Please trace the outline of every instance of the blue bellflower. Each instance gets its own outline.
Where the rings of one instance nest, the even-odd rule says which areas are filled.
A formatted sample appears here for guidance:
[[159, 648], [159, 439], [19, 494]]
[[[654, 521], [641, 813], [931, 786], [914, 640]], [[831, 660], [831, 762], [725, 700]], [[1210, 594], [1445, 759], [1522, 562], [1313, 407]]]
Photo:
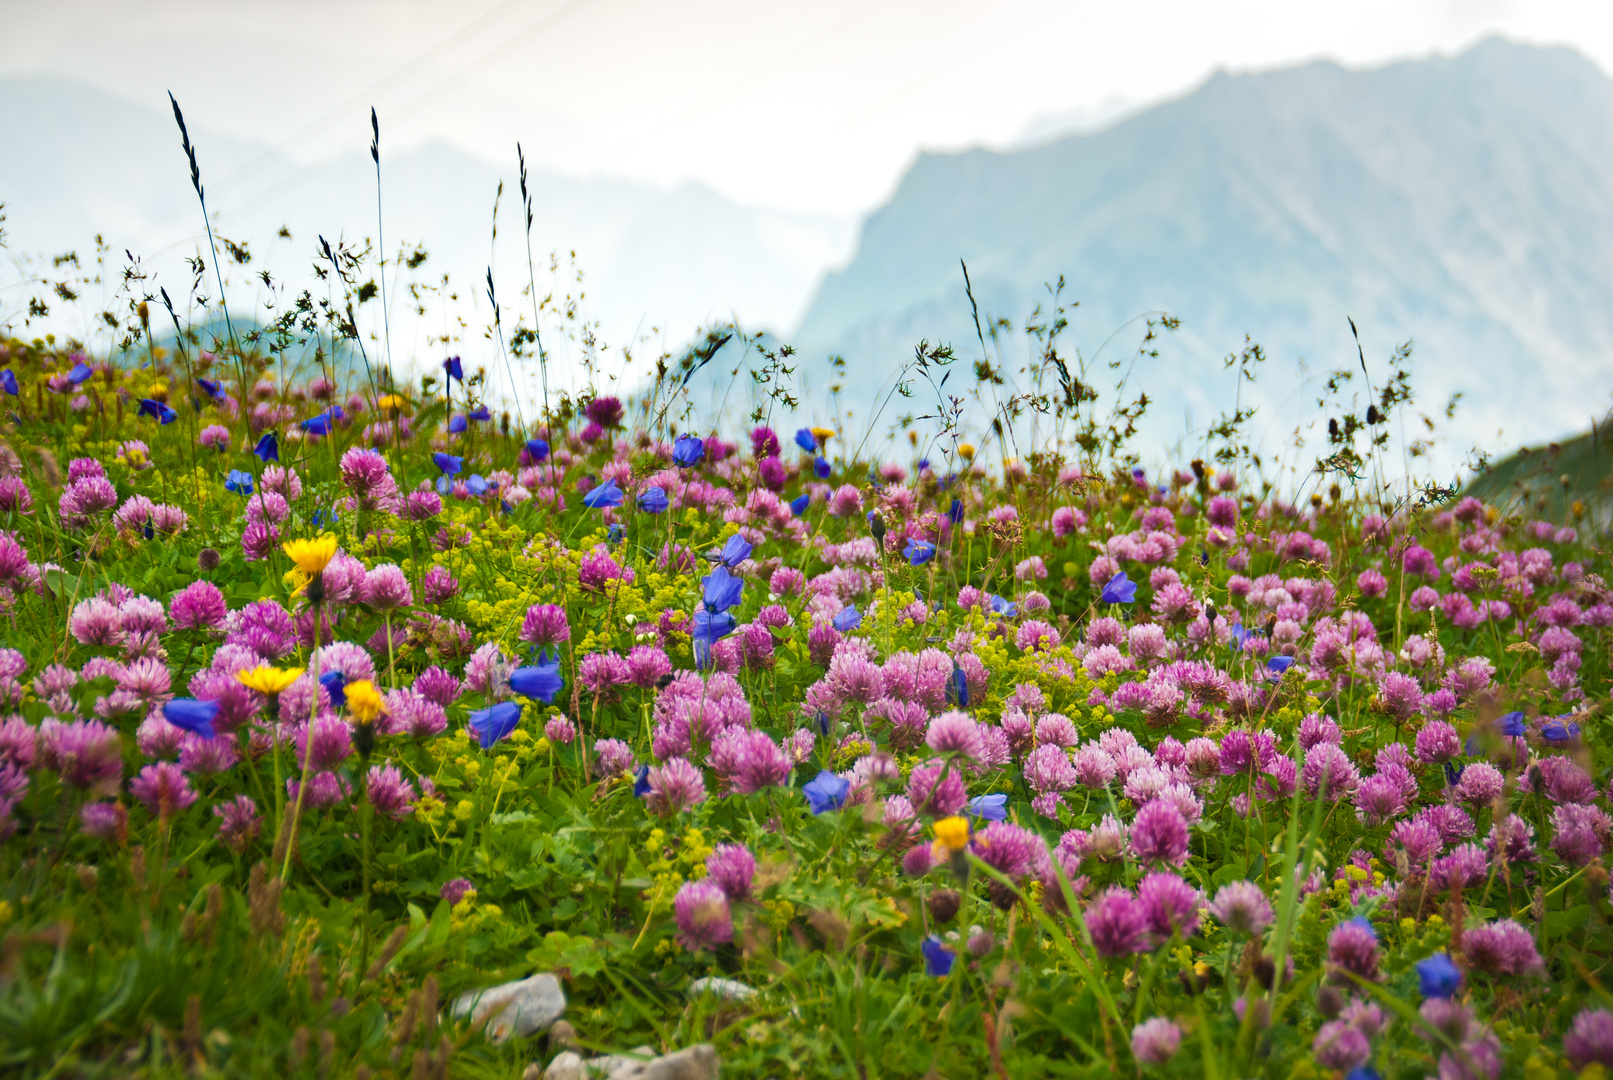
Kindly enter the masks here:
[[333, 709], [340, 710], [345, 707], [345, 688], [347, 680], [341, 671], [329, 671], [321, 675], [319, 679], [320, 684], [325, 688], [330, 699]]
[[625, 526], [620, 523], [612, 523], [607, 530], [607, 543], [612, 546], [619, 544], [625, 535]]
[[522, 708], [517, 702], [505, 701], [481, 710], [472, 711], [469, 715], [468, 728], [478, 739], [483, 750], [489, 750], [513, 731], [521, 716]]
[[672, 461], [678, 468], [690, 468], [699, 463], [705, 457], [705, 449], [703, 440], [695, 436], [685, 435], [680, 437], [675, 441], [672, 451]]
[[249, 495], [253, 492], [254, 484], [253, 476], [249, 473], [239, 470], [231, 470], [228, 474], [225, 485], [226, 490], [243, 495]]
[[948, 514], [949, 519], [954, 526], [961, 524], [964, 518], [964, 506], [961, 500], [957, 498], [952, 498]]
[[0, 369], [0, 389], [10, 396], [19, 396], [19, 384], [13, 371], [9, 368]]
[[1449, 998], [1460, 988], [1463, 977], [1461, 972], [1446, 953], [1441, 952], [1434, 954], [1428, 958], [1415, 964], [1419, 980], [1419, 990], [1424, 998]]
[[924, 959], [926, 974], [933, 977], [944, 978], [951, 972], [955, 958], [954, 951], [943, 945], [940, 938], [936, 935], [932, 934], [925, 937], [921, 944], [921, 952]]
[[176, 697], [166, 703], [163, 710], [164, 717], [170, 724], [205, 739], [212, 739], [214, 735], [213, 722], [219, 710], [218, 702]]
[[196, 381], [199, 387], [211, 398], [215, 401], [223, 401], [226, 396], [226, 392], [220, 382], [203, 378], [197, 378]]
[[948, 700], [962, 708], [968, 708], [970, 698], [967, 674], [959, 667], [955, 666], [948, 684], [947, 691]]
[[467, 490], [471, 496], [478, 497], [485, 495], [490, 487], [489, 482], [479, 474], [472, 474], [466, 481]]
[[71, 370], [68, 375], [69, 381], [76, 386], [81, 385], [93, 376], [94, 370], [90, 365], [84, 362], [78, 362]]
[[863, 615], [854, 604], [844, 608], [832, 618], [832, 624], [834, 629], [843, 633], [857, 629], [862, 623]]
[[460, 357], [454, 356], [444, 360], [442, 363], [447, 379], [463, 381], [463, 369]]
[[175, 411], [165, 404], [154, 399], [146, 398], [139, 401], [139, 414], [152, 417], [162, 425], [171, 424], [177, 417]]
[[1017, 615], [1017, 605], [1003, 597], [993, 594], [988, 594], [989, 605], [993, 612], [1000, 617], [1011, 618]]
[[753, 545], [740, 534], [735, 534], [726, 541], [721, 553], [721, 564], [730, 567], [736, 567], [750, 556], [753, 550]]
[[831, 470], [830, 464], [823, 456], [819, 455], [814, 459], [814, 474], [819, 479], [826, 479], [830, 476]]
[[794, 442], [800, 449], [808, 453], [814, 453], [818, 450], [817, 440], [810, 428], [802, 428], [797, 430], [794, 436]]
[[1497, 729], [1501, 735], [1509, 737], [1523, 737], [1528, 731], [1522, 711], [1514, 711], [1502, 715], [1496, 722]]
[[279, 461], [279, 453], [277, 435], [272, 431], [264, 434], [255, 446], [253, 453], [264, 462]]
[[524, 447], [529, 457], [535, 462], [542, 462], [549, 456], [550, 448], [546, 440], [539, 438], [533, 438], [526, 441]]
[[1105, 585], [1102, 591], [1100, 599], [1107, 604], [1132, 604], [1135, 600], [1137, 584], [1130, 581], [1126, 573], [1122, 571], [1113, 576]]
[[719, 565], [702, 579], [702, 600], [705, 610], [713, 613], [726, 612], [740, 602], [744, 583], [742, 579], [731, 575], [725, 565]]
[[849, 782], [829, 770], [822, 770], [813, 780], [804, 785], [801, 790], [813, 814], [817, 815], [830, 811], [838, 810], [843, 806], [851, 787]]
[[934, 544], [914, 538], [910, 538], [904, 548], [903, 553], [912, 566], [917, 567], [930, 562], [935, 557], [937, 549]]
[[810, 494], [803, 494], [790, 501], [789, 506], [794, 517], [799, 517], [805, 512], [809, 505], [811, 498]]
[[1562, 716], [1543, 723], [1541, 730], [1541, 735], [1548, 743], [1559, 744], [1566, 743], [1579, 734], [1581, 728], [1577, 723], [1567, 722]]
[[328, 524], [339, 522], [341, 517], [332, 509], [328, 511], [321, 508], [316, 508], [310, 519], [313, 526], [317, 529], [323, 528]]
[[1293, 657], [1282, 655], [1270, 657], [1267, 663], [1267, 680], [1273, 682], [1277, 682], [1295, 662]]
[[555, 695], [564, 688], [565, 682], [560, 673], [560, 660], [557, 652], [552, 658], [540, 652], [537, 664], [516, 668], [510, 675], [510, 686], [515, 693], [551, 705]]
[[637, 505], [640, 511], [655, 514], [664, 513], [669, 507], [669, 499], [664, 489], [658, 486], [649, 488], [638, 496]]
[[491, 420], [491, 413], [485, 405], [479, 405], [468, 414], [468, 420], [479, 422], [483, 422]]
[[433, 462], [439, 468], [440, 472], [446, 475], [456, 475], [462, 470], [464, 457], [459, 457], [436, 451], [433, 455]]
[[997, 822], [1006, 820], [1007, 816], [1006, 806], [1009, 796], [1005, 793], [995, 793], [972, 798], [967, 805], [966, 812], [969, 816], [983, 820]]
[[1344, 1080], [1382, 1080], [1381, 1074], [1376, 1069], [1369, 1065], [1361, 1065], [1351, 1070], [1345, 1074]]
[[463, 414], [456, 414], [451, 417], [448, 424], [448, 432], [451, 434], [464, 434], [468, 429], [468, 422], [466, 418]]
[[585, 495], [583, 500], [586, 506], [593, 509], [615, 508], [623, 504], [624, 494], [613, 480], [607, 480], [604, 484], [597, 486]]
[[634, 780], [633, 791], [635, 798], [643, 798], [647, 796], [652, 788], [648, 778], [649, 768], [648, 764], [644, 764], [639, 767]]

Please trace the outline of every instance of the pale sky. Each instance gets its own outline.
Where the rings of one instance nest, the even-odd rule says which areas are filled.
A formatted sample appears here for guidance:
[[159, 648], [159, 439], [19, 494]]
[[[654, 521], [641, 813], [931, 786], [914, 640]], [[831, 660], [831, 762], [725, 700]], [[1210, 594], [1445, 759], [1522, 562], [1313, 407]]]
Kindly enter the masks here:
[[1033, 122], [1052, 114], [1098, 117], [1186, 92], [1218, 68], [1244, 72], [1328, 57], [1353, 66], [1456, 51], [1487, 34], [1576, 47], [1613, 72], [1613, 3], [1560, 0], [1354, 0], [1345, 4], [1288, 0], [1012, 0], [991, 4], [941, 0], [708, 0], [674, 3], [639, 0], [277, 0], [25, 0], [0, 0], [7, 47], [0, 54], [0, 75], [50, 74], [74, 78], [159, 108], [173, 89], [195, 130], [249, 137], [309, 163], [367, 147], [369, 105], [378, 108], [387, 150], [442, 139], [497, 163], [511, 158], [518, 138], [538, 165], [574, 175], [611, 175], [665, 185], [696, 179], [740, 202], [840, 217], [878, 206], [920, 150], [1012, 145]]

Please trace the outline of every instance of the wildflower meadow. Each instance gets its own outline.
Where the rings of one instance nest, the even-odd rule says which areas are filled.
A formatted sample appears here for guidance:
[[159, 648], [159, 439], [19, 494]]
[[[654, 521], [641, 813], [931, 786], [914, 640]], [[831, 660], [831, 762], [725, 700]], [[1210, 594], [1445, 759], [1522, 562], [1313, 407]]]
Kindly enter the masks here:
[[[954, 356], [927, 344], [900, 370], [916, 410], [879, 439], [830, 414], [787, 425], [789, 350], [749, 352], [773, 389], [756, 410], [697, 414], [688, 387], [716, 353], [709, 339], [626, 393], [594, 387], [501, 400], [487, 371], [454, 355], [390, 364], [363, 346], [352, 303], [308, 307], [267, 335], [186, 323], [137, 280], [122, 347], [9, 338], [0, 364], [0, 1069], [17, 1076], [531, 1076], [1414, 1078], [1597, 1077], [1613, 1066], [1608, 637], [1613, 611], [1599, 516], [1576, 503], [1563, 521], [1412, 480], [1398, 431], [1411, 402], [1407, 376], [1324, 404], [1324, 454], [1283, 471], [1247, 446], [1247, 409], [1225, 416], [1190, 462], [1142, 462], [1128, 438], [1144, 405], [1100, 406], [1088, 369], [1060, 356], [1051, 319], [1027, 325], [1038, 351], [1019, 375]], [[314, 317], [333, 328], [311, 359], [289, 360], [288, 342], [320, 340]], [[335, 281], [364, 277], [326, 246]]]

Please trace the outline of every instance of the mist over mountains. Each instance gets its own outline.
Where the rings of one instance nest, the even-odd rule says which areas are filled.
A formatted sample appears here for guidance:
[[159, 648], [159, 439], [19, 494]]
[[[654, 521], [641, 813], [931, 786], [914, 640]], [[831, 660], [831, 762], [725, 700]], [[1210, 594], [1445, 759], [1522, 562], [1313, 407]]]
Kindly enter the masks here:
[[[1017, 328], [1062, 273], [1075, 309], [1068, 342], [1090, 358], [1113, 332], [1141, 313], [1165, 309], [1183, 322], [1132, 378], [1155, 399], [1149, 432], [1155, 444], [1193, 446], [1236, 389], [1219, 361], [1252, 336], [1271, 356], [1254, 394], [1269, 442], [1312, 417], [1320, 380], [1332, 369], [1358, 367], [1347, 316], [1359, 325], [1375, 385], [1388, 375], [1387, 359], [1398, 342], [1414, 341], [1419, 405], [1437, 415], [1451, 393], [1465, 394], [1452, 435], [1463, 443], [1510, 444], [1583, 428], [1606, 409], [1613, 386], [1613, 82], [1577, 52], [1489, 40], [1460, 55], [1352, 72], [1328, 62], [1254, 75], [1217, 75], [1187, 97], [1135, 114], [1109, 128], [1015, 151], [924, 155], [909, 171], [892, 199], [864, 222], [852, 262], [825, 278], [793, 339], [808, 357], [836, 351], [848, 359], [846, 397], [872, 391], [923, 339], [950, 341], [966, 361], [980, 356], [958, 260], [966, 260], [984, 316], [1007, 316]], [[1136, 327], [1118, 333], [1099, 359], [1129, 356], [1141, 334]]]
[[[796, 322], [823, 269], [848, 254], [855, 223], [738, 205], [702, 185], [688, 183], [665, 189], [629, 181], [561, 176], [541, 169], [541, 145], [526, 148], [533, 202], [532, 240], [540, 292], [583, 293], [585, 316], [602, 324], [601, 338], [616, 348], [643, 334], [674, 349], [704, 321], [737, 317], [748, 324], [782, 326]], [[126, 248], [147, 262], [177, 301], [191, 282], [182, 258], [206, 249], [201, 220], [168, 101], [139, 105], [68, 80], [31, 78], [0, 80], [0, 201], [5, 202], [10, 249], [50, 256], [74, 249], [87, 261], [96, 232], [105, 235], [114, 276]], [[457, 315], [470, 324], [453, 350], [492, 363], [492, 346], [482, 338], [481, 324], [491, 320], [483, 275], [493, 264], [506, 320], [531, 307], [520, 297], [528, 278], [513, 134], [508, 162], [489, 163], [441, 143], [394, 151], [382, 126], [386, 245], [394, 256], [403, 243], [423, 245], [431, 254], [414, 278], [437, 283], [446, 272], [458, 304], [416, 320], [403, 293], [391, 305], [398, 356], [441, 351], [430, 339], [451, 331]], [[255, 305], [262, 290], [250, 279], [262, 268], [300, 288], [310, 285], [320, 236], [361, 246], [376, 235], [375, 169], [365, 148], [306, 164], [266, 146], [212, 133], [207, 101], [183, 101], [216, 232], [249, 245], [254, 259], [246, 267], [232, 267], [231, 306], [245, 310]], [[368, 137], [368, 115], [356, 108], [353, 127]], [[558, 275], [546, 272], [550, 252], [562, 258]], [[494, 206], [500, 181], [497, 246], [493, 237]], [[572, 252], [584, 276], [579, 284], [568, 266]], [[86, 314], [93, 317], [101, 298], [85, 297]], [[409, 275], [392, 266], [392, 283]]]
[[[1073, 309], [1063, 353], [1086, 356], [1105, 391], [1116, 377], [1103, 362], [1132, 356], [1145, 312], [1167, 311], [1182, 321], [1130, 375], [1128, 397], [1142, 388], [1154, 399], [1144, 431], [1149, 452], [1196, 449], [1237, 388], [1220, 361], [1253, 337], [1271, 359], [1243, 400], [1260, 406], [1253, 434], [1269, 447], [1317, 416], [1314, 402], [1329, 371], [1358, 367], [1347, 318], [1358, 324], [1374, 386], [1386, 378], [1393, 347], [1412, 340], [1419, 409], [1438, 417], [1452, 393], [1465, 395], [1438, 462], [1446, 470], [1474, 443], [1498, 450], [1583, 429], [1613, 403], [1613, 81], [1576, 51], [1488, 40], [1459, 55], [1354, 71], [1324, 62], [1257, 74], [1215, 76], [1182, 99], [1126, 112], [1097, 131], [1095, 114], [1049, 118], [1027, 133], [1037, 144], [920, 156], [885, 203], [859, 224], [736, 205], [708, 188], [564, 177], [531, 166], [540, 290], [577, 291], [612, 347], [642, 336], [674, 354], [707, 323], [735, 316], [795, 344], [801, 420], [828, 415], [831, 383], [864, 420], [920, 339], [950, 342], [965, 368], [981, 355], [958, 261], [967, 262], [983, 318], [1010, 321], [991, 349], [1013, 371], [1026, 361], [1024, 320], [1062, 274]], [[191, 280], [183, 261], [205, 242], [167, 102], [135, 104], [68, 81], [0, 79], [0, 187], [12, 252], [86, 252], [96, 231], [106, 235], [114, 272], [124, 247], [143, 257], [177, 298]], [[523, 304], [526, 268], [514, 159], [486, 163], [440, 143], [393, 153], [382, 129], [388, 250], [419, 241], [432, 253], [417, 279], [449, 282], [460, 311], [416, 316], [401, 290], [391, 306], [397, 356], [434, 360], [443, 335], [460, 335], [452, 350], [494, 367], [483, 276], [491, 261], [507, 321]], [[232, 269], [231, 306], [249, 307], [261, 297], [249, 274], [265, 268], [304, 287], [319, 235], [361, 243], [374, 235], [374, 171], [363, 150], [307, 164], [261, 145], [211, 133], [207, 102], [185, 102], [217, 230], [252, 243], [253, 264]], [[726, 353], [703, 374], [698, 396], [737, 423], [757, 392]], [[585, 280], [545, 270], [548, 252], [576, 252]], [[931, 403], [897, 401], [880, 424]], [[505, 184], [493, 243], [493, 203], [500, 178]], [[80, 300], [88, 324], [104, 297]], [[969, 418], [977, 431], [990, 415], [976, 408]], [[973, 384], [960, 369], [948, 390]]]

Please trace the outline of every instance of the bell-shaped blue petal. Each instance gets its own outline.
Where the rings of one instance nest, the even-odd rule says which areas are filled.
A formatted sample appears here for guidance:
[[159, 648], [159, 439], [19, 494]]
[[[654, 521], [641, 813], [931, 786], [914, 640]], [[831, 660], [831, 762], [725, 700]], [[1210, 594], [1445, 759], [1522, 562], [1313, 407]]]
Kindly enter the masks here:
[[303, 421], [300, 427], [307, 433], [320, 436], [328, 435], [333, 428], [333, 421], [330, 412], [325, 412]]
[[275, 432], [267, 432], [260, 439], [254, 449], [254, 455], [264, 462], [273, 461], [279, 461], [278, 441]]
[[468, 422], [466, 418], [463, 414], [456, 414], [450, 418], [448, 426], [449, 433], [454, 434], [462, 434], [468, 430]]
[[721, 553], [721, 563], [729, 567], [736, 567], [751, 555], [754, 546], [739, 534], [735, 534], [726, 541]]
[[994, 613], [1002, 617], [1011, 618], [1017, 615], [1017, 605], [1013, 602], [995, 594], [988, 594], [989, 605]]
[[955, 952], [943, 944], [938, 936], [933, 934], [925, 936], [921, 944], [921, 952], [924, 959], [926, 974], [935, 977], [945, 978], [952, 969], [955, 958]]
[[463, 467], [463, 457], [454, 456], [440, 451], [433, 454], [433, 461], [442, 473], [446, 475], [457, 475]]
[[213, 724], [220, 707], [216, 701], [206, 701], [189, 698], [175, 698], [165, 704], [163, 710], [164, 718], [172, 725], [209, 740], [215, 735]]
[[853, 605], [848, 605], [833, 617], [832, 622], [834, 629], [843, 633], [859, 628], [862, 622], [863, 614]]
[[77, 386], [89, 380], [94, 374], [93, 368], [85, 362], [79, 362], [70, 371], [68, 377], [70, 382]]
[[0, 390], [11, 396], [19, 396], [19, 384], [11, 368], [0, 369]]
[[839, 809], [843, 806], [851, 787], [850, 783], [830, 770], [822, 770], [813, 780], [802, 786], [802, 794], [807, 800], [811, 812], [815, 815]]
[[534, 438], [526, 441], [524, 448], [533, 462], [542, 462], [549, 456], [550, 448], [546, 440], [539, 438]]
[[741, 598], [744, 584], [743, 579], [731, 575], [725, 565], [719, 565], [702, 579], [702, 601], [705, 610], [715, 613], [727, 611], [739, 603]]
[[1496, 722], [1497, 729], [1501, 735], [1509, 737], [1523, 737], [1527, 731], [1524, 715], [1521, 711], [1514, 711], [1502, 715]]
[[820, 455], [814, 459], [814, 473], [818, 479], [826, 479], [830, 476], [831, 470], [830, 463]]
[[1274, 682], [1280, 680], [1282, 676], [1295, 662], [1294, 657], [1283, 655], [1269, 657], [1267, 664], [1267, 678]]
[[1122, 571], [1113, 576], [1105, 585], [1101, 594], [1101, 601], [1108, 604], [1129, 604], [1134, 602], [1137, 588], [1136, 583], [1130, 581], [1126, 573]]
[[664, 513], [669, 507], [669, 500], [664, 489], [660, 487], [652, 487], [641, 493], [637, 499], [637, 506], [641, 511], [654, 514]]
[[324, 687], [330, 699], [333, 708], [339, 710], [345, 707], [345, 689], [347, 681], [345, 675], [339, 671], [329, 671], [321, 675], [319, 679], [320, 684]]
[[586, 494], [583, 501], [588, 508], [597, 509], [612, 508], [622, 505], [624, 498], [623, 493], [613, 480], [608, 480], [603, 484], [598, 486]]
[[554, 697], [565, 686], [564, 679], [560, 674], [558, 657], [549, 662], [540, 656], [540, 662], [534, 665], [517, 668], [510, 674], [510, 686], [515, 693], [551, 705]]
[[805, 512], [809, 505], [811, 497], [810, 494], [803, 494], [790, 501], [789, 506], [794, 517], [799, 517]]
[[675, 465], [681, 468], [689, 468], [699, 463], [705, 457], [705, 448], [703, 440], [695, 436], [685, 435], [679, 437], [674, 444], [672, 452], [672, 459]]
[[649, 794], [651, 787], [648, 777], [649, 769], [648, 763], [640, 766], [635, 776], [633, 789], [634, 797], [643, 798]]
[[472, 474], [466, 481], [467, 489], [470, 495], [478, 497], [486, 494], [490, 487], [489, 481], [478, 474]]
[[994, 822], [1004, 821], [1007, 817], [1006, 805], [1009, 797], [1006, 793], [995, 793], [972, 798], [967, 805], [966, 811], [971, 817]]
[[221, 382], [198, 377], [196, 381], [199, 387], [211, 398], [216, 401], [221, 401], [227, 396]]
[[959, 667], [955, 666], [952, 672], [947, 691], [948, 700], [961, 708], [968, 708], [970, 699], [969, 688], [967, 674]]
[[957, 498], [952, 498], [948, 513], [948, 517], [954, 526], [962, 523], [964, 516], [964, 506], [961, 500]]
[[517, 702], [504, 701], [481, 710], [472, 711], [469, 715], [467, 727], [478, 739], [482, 749], [489, 750], [512, 732], [521, 718], [522, 708]]
[[914, 538], [910, 538], [904, 548], [903, 553], [912, 566], [921, 566], [934, 559], [937, 549], [934, 544]]
[[456, 380], [463, 381], [463, 369], [460, 357], [456, 356], [445, 359], [442, 363], [448, 380]]
[[468, 413], [468, 420], [472, 421], [481, 422], [489, 421], [491, 418], [491, 413], [485, 405], [480, 405]]
[[1445, 952], [1438, 952], [1414, 965], [1418, 975], [1420, 992], [1424, 998], [1449, 998], [1455, 994], [1462, 984], [1463, 976], [1461, 971]]
[[810, 428], [802, 428], [797, 430], [794, 436], [794, 442], [802, 450], [809, 453], [815, 453], [818, 448], [817, 440]]
[[702, 642], [708, 645], [732, 633], [736, 625], [734, 616], [727, 612], [711, 612], [702, 608], [694, 612], [692, 637], [697, 642]]

